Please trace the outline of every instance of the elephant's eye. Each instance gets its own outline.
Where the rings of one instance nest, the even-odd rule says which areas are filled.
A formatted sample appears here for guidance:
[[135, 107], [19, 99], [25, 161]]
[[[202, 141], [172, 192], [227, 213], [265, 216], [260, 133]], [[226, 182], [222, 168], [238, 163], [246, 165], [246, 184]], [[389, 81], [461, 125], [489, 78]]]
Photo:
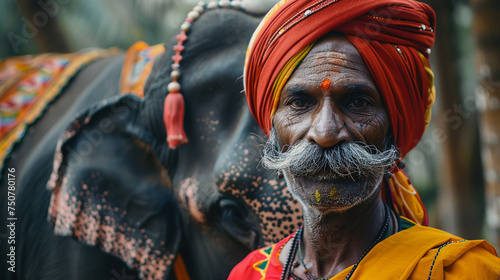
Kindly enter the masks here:
[[247, 217], [247, 211], [236, 202], [230, 199], [220, 199], [219, 206], [222, 210], [222, 218], [226, 220], [230, 220], [237, 225], [238, 225], [239, 229], [244, 230], [249, 230], [250, 226], [244, 221]]
[[239, 203], [233, 199], [225, 198], [221, 198], [212, 210], [213, 211], [211, 215], [214, 215], [217, 222], [228, 234], [252, 250], [258, 246], [258, 239], [256, 225], [252, 222], [246, 209]]

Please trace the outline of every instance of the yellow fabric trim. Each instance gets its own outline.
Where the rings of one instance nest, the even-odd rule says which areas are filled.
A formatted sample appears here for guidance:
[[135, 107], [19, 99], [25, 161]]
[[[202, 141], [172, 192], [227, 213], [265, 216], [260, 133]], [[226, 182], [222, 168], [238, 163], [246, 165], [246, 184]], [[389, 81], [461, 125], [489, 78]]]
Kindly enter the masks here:
[[419, 55], [421, 59], [425, 69], [428, 82], [428, 94], [429, 92], [428, 101], [428, 107], [426, 108], [425, 117], [425, 129], [427, 129], [429, 123], [430, 123], [432, 112], [431, 113], [431, 108], [435, 101], [436, 92], [434, 82], [434, 75], [426, 59], [423, 54], [419, 53]]
[[407, 218], [413, 222], [420, 225], [423, 223], [425, 216], [425, 211], [421, 203], [417, 197], [417, 193], [415, 189], [408, 181], [408, 179], [400, 169], [388, 180], [389, 184], [390, 190], [393, 196], [393, 203], [395, 208], [399, 214]]
[[415, 222], [408, 218], [400, 215], [399, 217], [402, 219], [403, 219], [411, 223], [416, 224]]
[[[120, 81], [120, 95], [127, 94], [133, 94], [141, 98], [144, 98], [144, 87], [151, 72], [156, 58], [165, 52], [165, 48], [163, 44], [161, 44], [150, 46], [144, 42], [140, 41], [137, 42], [129, 48], [126, 54], [122, 70]], [[147, 58], [140, 56], [140, 53], [147, 50]], [[133, 72], [139, 70], [140, 70], [139, 74]], [[133, 67], [139, 67], [136, 69]]]
[[[125, 91], [129, 90], [128, 79], [130, 78], [134, 63], [134, 59], [136, 54], [149, 46], [148, 44], [142, 41], [139, 41], [135, 43], [127, 50], [125, 57], [122, 69], [122, 71], [120, 79], [120, 95], [124, 94], [124, 90]], [[139, 94], [133, 93], [137, 95]], [[141, 97], [142, 99], [142, 96], [138, 96]]]
[[279, 100], [284, 86], [288, 81], [290, 77], [294, 71], [300, 63], [311, 50], [315, 43], [315, 42], [309, 45], [291, 58], [280, 71], [278, 75], [273, 84], [273, 90], [271, 120], [279, 104]]

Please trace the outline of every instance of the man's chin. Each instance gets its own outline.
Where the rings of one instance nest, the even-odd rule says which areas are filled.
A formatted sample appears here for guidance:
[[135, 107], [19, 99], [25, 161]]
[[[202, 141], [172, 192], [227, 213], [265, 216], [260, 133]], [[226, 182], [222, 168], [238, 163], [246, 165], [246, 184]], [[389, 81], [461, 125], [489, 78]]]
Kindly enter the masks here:
[[374, 188], [366, 178], [357, 177], [327, 178], [323, 176], [300, 176], [295, 178], [294, 182], [298, 185], [294, 187], [298, 187], [295, 191], [302, 201], [306, 203], [311, 207], [323, 212], [334, 211], [341, 211], [352, 207], [364, 201], [370, 197], [373, 192]]

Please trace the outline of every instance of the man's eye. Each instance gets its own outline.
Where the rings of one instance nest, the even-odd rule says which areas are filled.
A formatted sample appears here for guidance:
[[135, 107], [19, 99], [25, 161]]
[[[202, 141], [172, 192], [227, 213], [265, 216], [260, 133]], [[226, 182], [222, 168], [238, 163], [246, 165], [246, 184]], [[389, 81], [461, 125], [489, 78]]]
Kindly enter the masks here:
[[309, 104], [308, 102], [303, 99], [297, 98], [298, 99], [294, 99], [291, 103], [292, 106], [298, 108], [304, 108], [308, 106]]
[[350, 104], [351, 107], [358, 108], [364, 108], [368, 106], [368, 101], [366, 99], [360, 98], [355, 98]]

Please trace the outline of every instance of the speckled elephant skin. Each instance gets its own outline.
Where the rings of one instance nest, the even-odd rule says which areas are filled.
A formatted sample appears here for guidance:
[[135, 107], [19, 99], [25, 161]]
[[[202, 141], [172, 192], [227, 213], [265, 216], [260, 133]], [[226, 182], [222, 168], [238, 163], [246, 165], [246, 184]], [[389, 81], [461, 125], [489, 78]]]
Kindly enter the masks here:
[[[168, 148], [163, 120], [163, 103], [170, 79], [172, 48], [173, 42], [167, 45], [167, 52], [159, 57], [145, 86], [143, 99], [132, 95], [117, 95], [123, 55], [118, 55], [92, 62], [76, 76], [57, 100], [48, 108], [41, 119], [29, 127], [23, 139], [15, 145], [5, 164], [9, 168], [15, 168], [18, 180], [16, 192], [18, 225], [16, 235], [16, 273], [5, 272], [6, 254], [0, 254], [0, 279], [175, 279], [173, 264], [181, 255], [191, 279], [226, 279], [231, 269], [253, 249], [276, 242], [297, 229], [301, 222], [300, 206], [287, 191], [285, 182], [259, 164], [261, 146], [266, 139], [248, 111], [241, 78], [246, 48], [252, 33], [260, 21], [260, 16], [230, 9], [217, 9], [205, 13], [193, 23], [183, 54], [180, 83], [185, 102], [184, 126], [190, 142], [175, 149]], [[6, 183], [1, 181], [0, 193], [1, 219], [6, 221]], [[0, 251], [7, 252], [4, 231], [0, 229]]]

